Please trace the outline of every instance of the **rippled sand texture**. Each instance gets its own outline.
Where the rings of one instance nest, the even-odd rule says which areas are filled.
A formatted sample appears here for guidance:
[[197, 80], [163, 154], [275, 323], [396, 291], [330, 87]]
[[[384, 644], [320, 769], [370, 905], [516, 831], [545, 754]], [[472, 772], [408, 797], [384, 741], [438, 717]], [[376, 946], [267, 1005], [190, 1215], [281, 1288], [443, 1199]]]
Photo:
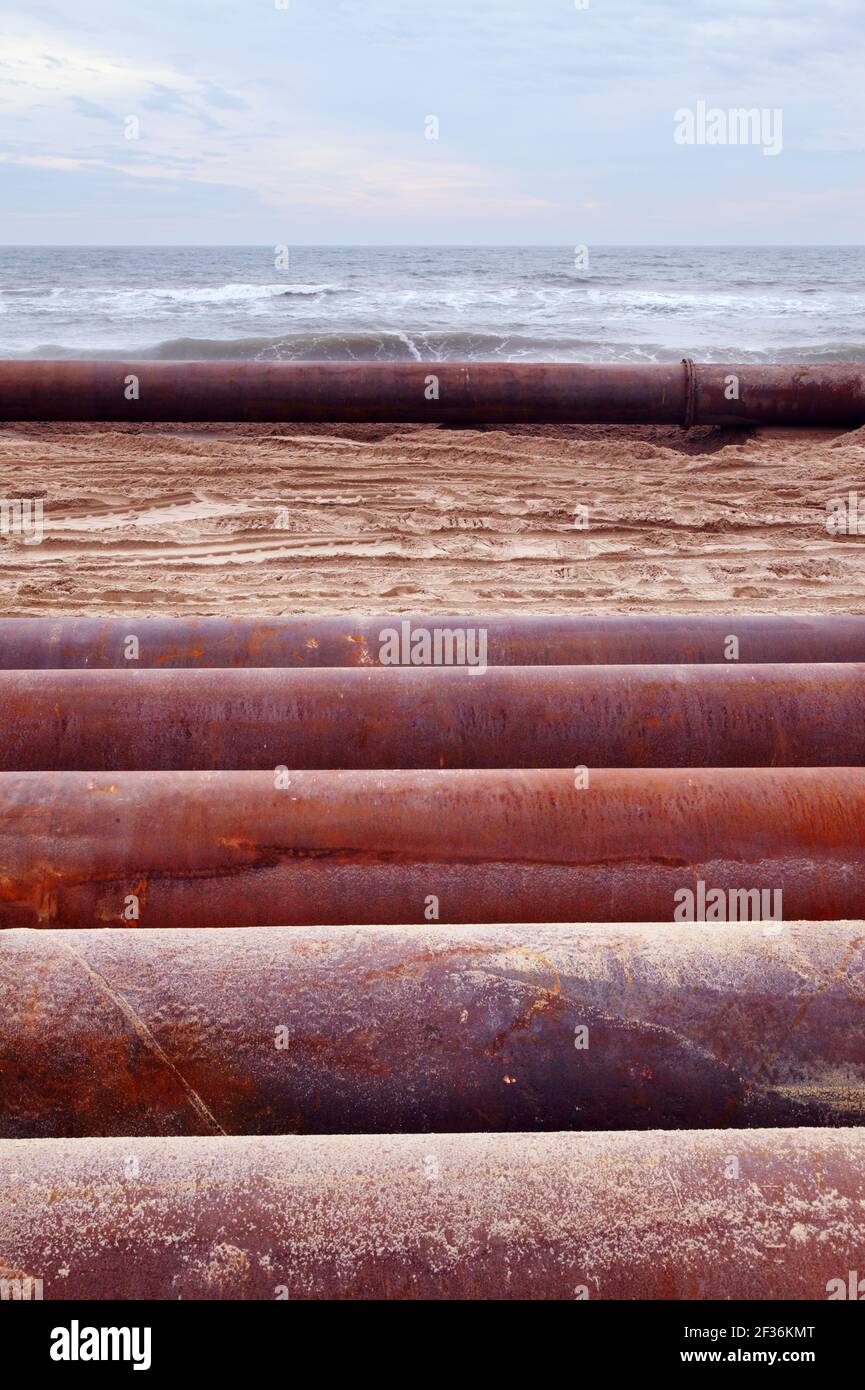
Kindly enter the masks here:
[[[0, 536], [0, 611], [9, 615], [48, 613], [268, 613], [361, 611], [512, 612], [865, 611], [865, 430], [729, 432], [651, 427], [530, 427], [467, 431], [405, 426], [160, 426], [20, 425], [0, 430], [0, 499], [42, 498], [45, 534], [40, 544], [25, 544], [20, 536]], [[826, 503], [855, 489], [860, 487], [863, 535], [830, 535], [826, 527]], [[588, 528], [573, 524], [580, 508], [587, 508]]]

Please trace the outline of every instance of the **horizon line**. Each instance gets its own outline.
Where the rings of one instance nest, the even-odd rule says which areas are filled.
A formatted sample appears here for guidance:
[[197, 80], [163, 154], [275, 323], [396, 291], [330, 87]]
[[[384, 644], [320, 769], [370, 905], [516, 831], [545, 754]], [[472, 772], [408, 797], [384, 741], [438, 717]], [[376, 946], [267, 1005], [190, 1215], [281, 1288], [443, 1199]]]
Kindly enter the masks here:
[[[298, 250], [512, 250], [541, 249], [560, 250], [571, 246], [573, 242], [358, 242], [354, 243], [342, 242], [189, 242], [111, 242], [103, 243], [81, 242], [0, 242], [0, 250], [146, 250], [150, 249], [269, 250], [276, 245]], [[698, 250], [777, 249], [865, 249], [865, 243], [830, 242], [632, 242], [588, 242], [589, 248], [637, 250], [664, 249]]]

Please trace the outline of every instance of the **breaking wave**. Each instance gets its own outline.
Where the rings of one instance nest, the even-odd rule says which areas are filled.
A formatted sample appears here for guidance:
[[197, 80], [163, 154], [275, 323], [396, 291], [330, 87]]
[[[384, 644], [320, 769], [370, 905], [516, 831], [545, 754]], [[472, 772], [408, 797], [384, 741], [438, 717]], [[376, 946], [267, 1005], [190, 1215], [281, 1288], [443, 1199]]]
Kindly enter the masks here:
[[367, 332], [345, 333], [336, 332], [241, 338], [174, 338], [144, 347], [130, 345], [124, 348], [73, 348], [45, 343], [25, 355], [53, 359], [96, 358], [104, 360], [140, 359], [170, 361], [357, 361], [361, 362], [440, 361], [582, 361], [635, 363], [679, 361], [684, 354], [698, 361], [816, 363], [865, 361], [865, 342], [835, 342], [749, 350], [733, 344], [672, 349], [663, 345], [556, 336], [543, 337], [464, 332], [438, 333]]
[[577, 270], [573, 247], [305, 247], [293, 248], [285, 275], [277, 268], [272, 247], [0, 248], [0, 356], [143, 358], [158, 360], [478, 361], [485, 360], [640, 362], [669, 362], [686, 355], [700, 361], [865, 361], [865, 248], [592, 248], [590, 269]]

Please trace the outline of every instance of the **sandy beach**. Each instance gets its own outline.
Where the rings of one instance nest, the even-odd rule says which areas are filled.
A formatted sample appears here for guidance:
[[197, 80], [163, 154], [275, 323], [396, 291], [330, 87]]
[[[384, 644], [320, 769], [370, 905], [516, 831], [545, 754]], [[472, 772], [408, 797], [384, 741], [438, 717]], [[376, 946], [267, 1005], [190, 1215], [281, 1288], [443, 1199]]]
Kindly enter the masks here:
[[827, 532], [826, 503], [855, 489], [865, 463], [865, 431], [676, 429], [671, 427], [559, 426], [461, 430], [415, 426], [117, 426], [20, 424], [0, 431], [0, 497], [42, 499], [44, 534], [38, 545], [15, 535], [0, 539], [0, 608], [9, 615], [110, 613], [161, 614], [424, 611], [452, 612], [865, 612], [865, 537]]

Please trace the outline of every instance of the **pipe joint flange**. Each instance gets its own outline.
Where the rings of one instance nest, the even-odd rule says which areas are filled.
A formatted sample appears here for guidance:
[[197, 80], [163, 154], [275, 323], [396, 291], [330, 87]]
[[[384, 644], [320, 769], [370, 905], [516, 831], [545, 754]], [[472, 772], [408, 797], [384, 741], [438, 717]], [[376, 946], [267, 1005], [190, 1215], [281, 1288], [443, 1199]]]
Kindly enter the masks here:
[[695, 424], [696, 406], [696, 390], [697, 386], [696, 365], [692, 359], [686, 357], [681, 360], [685, 370], [686, 379], [685, 386], [685, 407], [683, 421], [683, 428], [688, 430]]

